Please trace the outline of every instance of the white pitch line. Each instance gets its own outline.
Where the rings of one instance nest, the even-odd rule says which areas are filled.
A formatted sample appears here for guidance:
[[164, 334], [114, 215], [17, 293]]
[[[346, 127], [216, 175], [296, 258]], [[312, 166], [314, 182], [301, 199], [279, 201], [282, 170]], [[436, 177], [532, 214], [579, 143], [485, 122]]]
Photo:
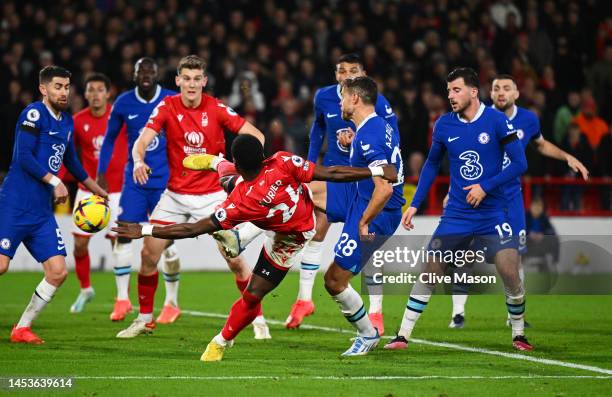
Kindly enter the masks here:
[[[361, 380], [373, 380], [377, 381], [392, 380], [494, 380], [519, 379], [612, 379], [612, 376], [590, 376], [568, 375], [531, 375], [487, 376], [444, 376], [442, 375], [410, 376], [312, 376], [304, 375], [306, 376], [75, 376], [70, 378], [77, 380], [346, 380], [350, 381]], [[0, 379], [9, 379], [5, 377]]]
[[[577, 369], [610, 375], [612, 375], [612, 370], [593, 366], [542, 358], [515, 353], [511, 353], [479, 348], [444, 342], [437, 342], [414, 338], [409, 341], [414, 343], [446, 348], [470, 352], [499, 356], [507, 358], [532, 362], [542, 364]], [[355, 335], [355, 331], [346, 329], [328, 327], [306, 324], [302, 324], [299, 328], [331, 332], [343, 333]], [[182, 312], [193, 316], [208, 317], [226, 319], [227, 315], [216, 313], [198, 311], [184, 310]], [[267, 323], [284, 326], [285, 322], [266, 318]], [[392, 337], [382, 337], [389, 339]]]

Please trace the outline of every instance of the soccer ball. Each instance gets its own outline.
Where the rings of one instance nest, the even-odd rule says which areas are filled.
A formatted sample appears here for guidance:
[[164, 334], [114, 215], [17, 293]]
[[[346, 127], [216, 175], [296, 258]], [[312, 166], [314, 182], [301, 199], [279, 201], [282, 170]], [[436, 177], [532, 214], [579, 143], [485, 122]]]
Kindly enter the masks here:
[[95, 233], [105, 228], [109, 222], [110, 216], [110, 210], [106, 202], [102, 197], [95, 195], [91, 195], [80, 200], [75, 207], [73, 213], [73, 221], [78, 228], [87, 233]]

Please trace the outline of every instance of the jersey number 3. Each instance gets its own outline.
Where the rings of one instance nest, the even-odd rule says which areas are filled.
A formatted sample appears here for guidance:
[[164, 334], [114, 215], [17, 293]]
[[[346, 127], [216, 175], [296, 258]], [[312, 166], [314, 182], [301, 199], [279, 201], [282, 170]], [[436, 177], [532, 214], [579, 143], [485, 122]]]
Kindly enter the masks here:
[[469, 150], [460, 154], [459, 157], [460, 160], [464, 160], [466, 162], [460, 168], [460, 173], [463, 178], [467, 180], [473, 180], [477, 179], [481, 176], [483, 172], [483, 168], [479, 161], [479, 154], [475, 151]]

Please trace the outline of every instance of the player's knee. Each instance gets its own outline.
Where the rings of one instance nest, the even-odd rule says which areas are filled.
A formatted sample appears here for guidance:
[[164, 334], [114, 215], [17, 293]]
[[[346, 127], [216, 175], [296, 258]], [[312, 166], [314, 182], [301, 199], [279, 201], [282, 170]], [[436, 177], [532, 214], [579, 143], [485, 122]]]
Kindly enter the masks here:
[[324, 281], [326, 290], [332, 295], [336, 295], [344, 290], [346, 286], [341, 278], [334, 272], [328, 269], [324, 276]]
[[68, 271], [64, 266], [63, 268], [50, 271], [45, 275], [49, 282], [53, 285], [58, 286], [62, 284], [66, 279], [68, 275]]
[[0, 257], [0, 276], [8, 271], [9, 264], [9, 260], [5, 260], [4, 257]]
[[156, 268], [160, 257], [160, 254], [150, 247], [145, 244], [142, 249], [141, 254], [141, 267], [146, 271], [150, 271]]

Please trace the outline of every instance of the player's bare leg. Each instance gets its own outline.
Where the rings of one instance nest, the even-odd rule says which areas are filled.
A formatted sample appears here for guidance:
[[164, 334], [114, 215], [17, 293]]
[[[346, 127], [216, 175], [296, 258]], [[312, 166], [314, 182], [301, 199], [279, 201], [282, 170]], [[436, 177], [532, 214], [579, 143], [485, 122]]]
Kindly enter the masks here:
[[79, 313], [83, 311], [86, 304], [94, 298], [95, 294], [94, 290], [91, 286], [90, 279], [90, 258], [88, 248], [90, 237], [78, 235], [74, 234], [74, 244], [75, 272], [80, 285], [80, 292], [75, 302], [71, 305], [70, 310], [71, 313]]
[[[41, 344], [45, 342], [35, 334], [31, 329], [32, 323], [51, 300], [58, 289], [65, 280], [68, 273], [66, 267], [64, 255], [56, 255], [43, 262], [44, 276], [43, 280], [38, 284], [30, 301], [17, 324], [13, 328], [11, 334], [11, 342], [18, 343]], [[8, 257], [0, 255], [0, 269], [8, 267]]]
[[109, 317], [113, 321], [120, 321], [124, 320], [127, 314], [132, 312], [132, 306], [129, 297], [129, 291], [130, 275], [132, 268], [133, 257], [132, 240], [121, 237], [116, 239], [113, 248], [113, 253], [114, 263], [113, 270], [115, 277], [117, 292], [116, 298], [113, 310]]
[[144, 242], [141, 254], [141, 265], [138, 276], [138, 298], [140, 309], [139, 315], [128, 328], [119, 332], [117, 338], [132, 338], [142, 334], [151, 333], [156, 325], [153, 316], [153, 310], [155, 293], [158, 287], [159, 277], [157, 266], [162, 253], [168, 244], [168, 241], [148, 236], [144, 238]]
[[[232, 346], [235, 338], [241, 331], [254, 321], [261, 309], [261, 302], [267, 293], [268, 293], [277, 287], [285, 276], [288, 270], [282, 270], [269, 263], [262, 253], [260, 256], [247, 285], [243, 292], [241, 297], [233, 304], [228, 318], [221, 332], [211, 340], [201, 357], [201, 361], [220, 361], [223, 357], [225, 349]], [[267, 274], [266, 278], [258, 275], [258, 273]]]
[[[240, 256], [233, 258], [227, 256], [221, 244], [219, 242], [218, 245], [219, 251], [226, 261], [230, 270], [234, 273], [236, 286], [241, 294], [242, 294], [248, 284], [251, 277], [251, 270], [243, 256]], [[253, 326], [254, 336], [255, 339], [271, 339], [270, 331], [263, 314], [263, 310], [260, 304], [260, 308], [259, 312], [252, 322]]]
[[379, 331], [372, 324], [369, 318], [366, 314], [365, 306], [359, 293], [350, 285], [350, 281], [353, 277], [353, 273], [342, 268], [334, 261], [325, 273], [325, 288], [339, 306], [341, 311], [347, 320], [357, 330], [358, 335], [353, 344], [348, 350], [343, 353], [344, 356], [349, 356], [364, 355], [376, 347], [380, 339]]
[[322, 244], [329, 229], [330, 224], [327, 221], [327, 216], [321, 210], [315, 210], [316, 222], [316, 233], [312, 240], [307, 243], [302, 251], [302, 259], [300, 269], [300, 274], [298, 296], [296, 301], [292, 306], [291, 311], [285, 323], [286, 328], [293, 329], [300, 326], [304, 318], [314, 313], [315, 309], [314, 303], [312, 299], [312, 292], [316, 275], [320, 267], [322, 256]]
[[518, 350], [527, 351], [533, 350], [533, 346], [526, 339], [524, 330], [525, 300], [525, 293], [519, 271], [519, 255], [517, 249], [504, 249], [497, 252], [495, 259], [495, 264], [498, 272], [504, 283], [507, 309], [510, 316], [510, 320], [512, 331], [513, 347]]
[[[411, 291], [403, 317], [400, 328], [395, 338], [385, 345], [384, 349], [394, 350], [398, 350], [406, 348], [413, 329], [418, 319], [426, 307], [436, 286], [436, 283], [422, 283], [419, 276], [418, 280], [414, 285]], [[433, 261], [427, 263], [422, 273], [426, 273], [435, 276], [441, 276], [445, 273], [447, 266], [446, 264]]]

